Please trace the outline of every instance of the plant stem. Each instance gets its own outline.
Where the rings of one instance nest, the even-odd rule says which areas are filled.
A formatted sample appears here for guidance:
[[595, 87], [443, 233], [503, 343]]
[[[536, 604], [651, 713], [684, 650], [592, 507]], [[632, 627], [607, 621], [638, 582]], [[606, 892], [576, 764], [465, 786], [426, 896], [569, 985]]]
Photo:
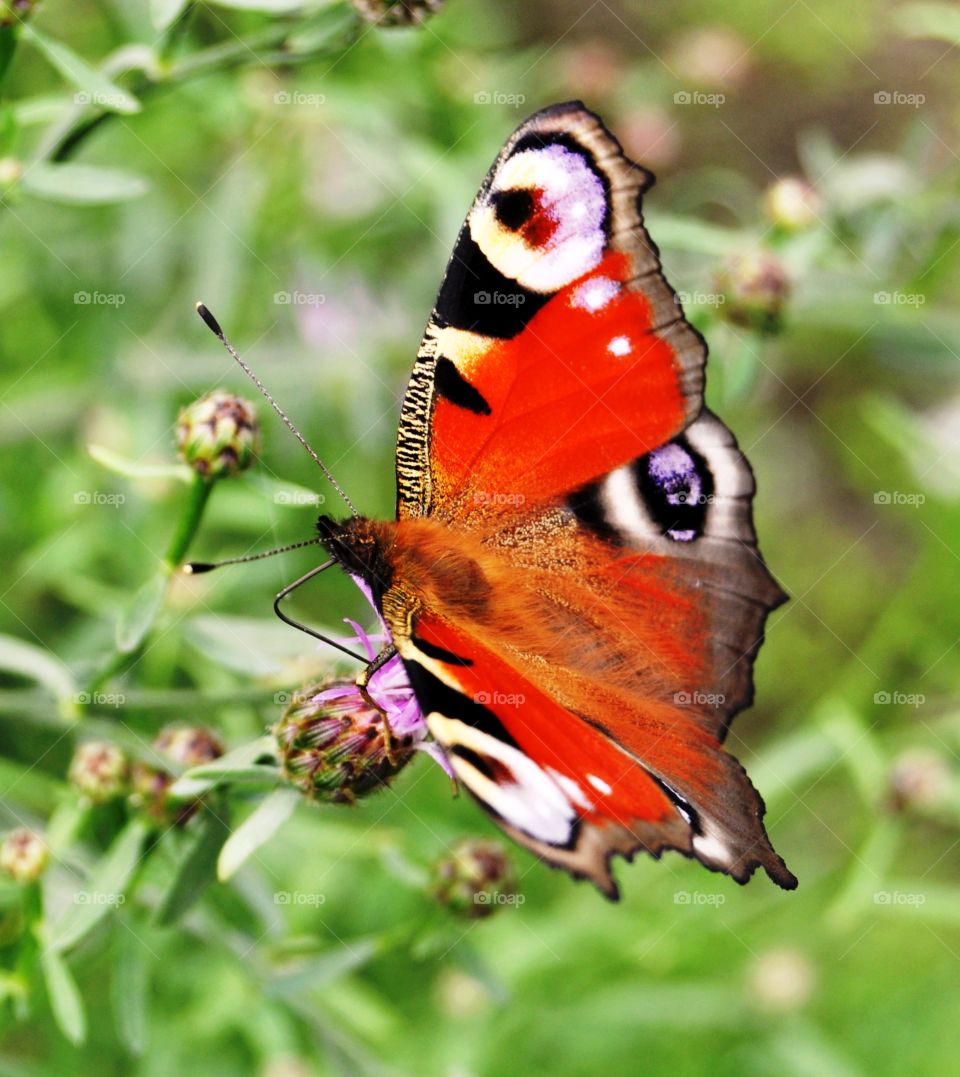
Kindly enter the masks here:
[[197, 473], [194, 478], [185, 507], [164, 558], [164, 564], [167, 571], [172, 574], [179, 566], [184, 559], [197, 530], [214, 483]]

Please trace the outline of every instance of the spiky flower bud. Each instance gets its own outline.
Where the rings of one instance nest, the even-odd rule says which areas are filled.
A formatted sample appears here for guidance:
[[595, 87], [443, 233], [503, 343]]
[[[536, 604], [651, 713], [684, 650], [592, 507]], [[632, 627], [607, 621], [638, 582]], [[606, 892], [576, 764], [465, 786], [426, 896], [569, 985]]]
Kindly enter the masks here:
[[38, 6], [39, 0], [0, 0], [0, 26], [12, 26], [22, 22], [31, 14], [34, 8]]
[[896, 757], [890, 777], [890, 798], [896, 811], [914, 808], [922, 811], [936, 808], [948, 802], [952, 780], [950, 769], [942, 755], [928, 749], [911, 749]]
[[37, 834], [26, 828], [18, 828], [7, 834], [0, 845], [0, 868], [19, 882], [32, 882], [39, 878], [45, 869], [49, 860], [49, 849], [45, 841]]
[[[200, 801], [174, 801], [167, 795], [176, 778], [169, 771], [138, 761], [133, 767], [131, 801], [133, 806], [141, 810], [158, 823], [184, 825], [193, 815], [199, 806]], [[153, 743], [154, 750], [183, 770], [212, 762], [224, 753], [224, 745], [213, 731], [203, 727], [169, 726], [160, 731]]]
[[724, 302], [720, 307], [720, 313], [730, 322], [773, 334], [780, 329], [782, 311], [790, 289], [789, 282], [784, 266], [775, 256], [766, 252], [758, 251], [734, 255], [724, 262], [716, 274], [714, 291], [724, 295]]
[[419, 25], [441, 9], [446, 0], [350, 0], [351, 4], [366, 22], [383, 27]]
[[438, 901], [460, 915], [470, 918], [482, 918], [488, 916], [500, 905], [521, 903], [522, 897], [518, 893], [516, 874], [511, 860], [501, 843], [486, 839], [464, 839], [456, 844], [449, 853], [434, 865], [432, 889]]
[[79, 792], [95, 804], [104, 803], [122, 794], [127, 790], [130, 773], [129, 763], [125, 754], [117, 745], [107, 741], [92, 741], [79, 745], [71, 762], [68, 773], [69, 781]]
[[763, 199], [763, 208], [766, 216], [773, 224], [785, 231], [793, 232], [805, 229], [814, 224], [818, 218], [822, 208], [820, 196], [810, 183], [800, 177], [788, 176], [777, 181], [768, 188]]
[[248, 401], [222, 390], [215, 390], [184, 408], [179, 414], [176, 431], [178, 449], [183, 459], [204, 478], [214, 479], [230, 475], [249, 467], [259, 447], [260, 434], [255, 411]]
[[311, 797], [334, 802], [349, 802], [385, 785], [412, 757], [415, 751], [415, 737], [401, 722], [395, 725], [390, 721], [391, 705], [387, 705], [386, 714], [369, 703], [352, 680], [338, 680], [310, 688], [294, 695], [274, 729], [281, 763], [287, 779]]

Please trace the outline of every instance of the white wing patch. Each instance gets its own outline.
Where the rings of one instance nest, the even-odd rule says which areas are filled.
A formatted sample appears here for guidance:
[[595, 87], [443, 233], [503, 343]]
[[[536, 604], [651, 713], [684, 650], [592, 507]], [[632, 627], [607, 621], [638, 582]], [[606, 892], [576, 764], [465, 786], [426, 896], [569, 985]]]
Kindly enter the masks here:
[[[426, 719], [430, 732], [448, 751], [448, 757], [457, 777], [482, 803], [510, 824], [536, 840], [558, 846], [566, 845], [571, 839], [578, 812], [572, 800], [558, 782], [521, 751], [461, 721], [433, 712]], [[466, 758], [456, 753], [456, 746], [465, 748], [491, 764], [490, 769], [502, 774], [505, 769], [513, 780], [495, 780], [484, 774]], [[583, 793], [575, 783], [565, 778], [582, 799]]]

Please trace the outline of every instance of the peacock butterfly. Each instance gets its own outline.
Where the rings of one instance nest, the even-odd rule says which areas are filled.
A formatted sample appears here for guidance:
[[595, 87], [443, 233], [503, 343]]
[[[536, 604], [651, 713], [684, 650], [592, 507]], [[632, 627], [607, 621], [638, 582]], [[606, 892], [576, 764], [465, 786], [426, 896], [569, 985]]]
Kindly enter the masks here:
[[732, 718], [753, 701], [752, 669], [768, 613], [786, 599], [759, 554], [752, 519], [753, 475], [732, 434], [702, 403], [706, 343], [685, 319], [642, 220], [641, 199], [654, 177], [627, 157], [597, 116], [576, 101], [543, 109], [521, 124], [500, 151], [459, 234], [403, 400], [396, 449], [397, 517], [391, 521], [319, 518], [319, 540], [372, 600], [392, 640], [356, 680], [364, 688], [382, 667], [402, 664], [430, 731], [456, 777], [506, 833], [550, 864], [593, 882], [610, 899], [618, 896], [610, 858], [674, 849], [744, 883], [759, 865], [784, 890], [798, 885], [764, 832], [764, 804], [738, 761], [722, 747]]

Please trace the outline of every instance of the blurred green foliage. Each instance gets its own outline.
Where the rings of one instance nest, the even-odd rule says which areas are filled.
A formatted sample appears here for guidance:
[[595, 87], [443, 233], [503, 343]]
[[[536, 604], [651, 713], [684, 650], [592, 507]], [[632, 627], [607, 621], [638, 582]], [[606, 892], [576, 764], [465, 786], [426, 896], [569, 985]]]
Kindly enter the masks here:
[[[0, 1065], [5, 1073], [468, 1073], [941, 1074], [955, 1069], [960, 914], [956, 576], [960, 541], [957, 90], [958, 15], [950, 3], [730, 3], [514, 4], [456, 0], [420, 28], [375, 28], [343, 2], [46, 2], [0, 5], [0, 356], [0, 539], [6, 571], [0, 599], [0, 826], [42, 832], [54, 855], [38, 883], [0, 882]], [[218, 386], [249, 395], [247, 383], [190, 309], [201, 297], [367, 514], [393, 512], [392, 442], [404, 380], [463, 212], [502, 141], [529, 111], [567, 97], [583, 97], [660, 178], [646, 211], [669, 277], [712, 347], [707, 398], [737, 433], [757, 472], [761, 546], [792, 602], [774, 614], [758, 664], [758, 705], [736, 721], [729, 743], [767, 799], [769, 832], [802, 884], [786, 895], [759, 878], [745, 888], [674, 856], [617, 867], [625, 897], [618, 907], [516, 851], [521, 899], [481, 921], [459, 919], [431, 898], [430, 867], [460, 839], [496, 831], [425, 759], [408, 768], [390, 789], [354, 807], [296, 803], [259, 759], [286, 692], [332, 662], [269, 614], [273, 594], [315, 563], [315, 550], [167, 585], [161, 564], [196, 487], [174, 455], [178, 408]], [[65, 779], [77, 743], [109, 738], [143, 766], [161, 763], [151, 742], [168, 722], [216, 728], [248, 783], [213, 792], [186, 826], [160, 832], [118, 804], [82, 805]], [[264, 450], [257, 466], [215, 488], [190, 554], [213, 560], [311, 536], [316, 507], [303, 492], [332, 493], [263, 403]], [[761, 251], [784, 271], [779, 323], [735, 318], [723, 267]], [[369, 617], [350, 584], [325, 576], [294, 603], [301, 617], [336, 632], [341, 616]], [[764, 192], [783, 174], [801, 174], [817, 193], [814, 219], [794, 230], [764, 215]], [[235, 828], [227, 883], [212, 878], [230, 821]]]

